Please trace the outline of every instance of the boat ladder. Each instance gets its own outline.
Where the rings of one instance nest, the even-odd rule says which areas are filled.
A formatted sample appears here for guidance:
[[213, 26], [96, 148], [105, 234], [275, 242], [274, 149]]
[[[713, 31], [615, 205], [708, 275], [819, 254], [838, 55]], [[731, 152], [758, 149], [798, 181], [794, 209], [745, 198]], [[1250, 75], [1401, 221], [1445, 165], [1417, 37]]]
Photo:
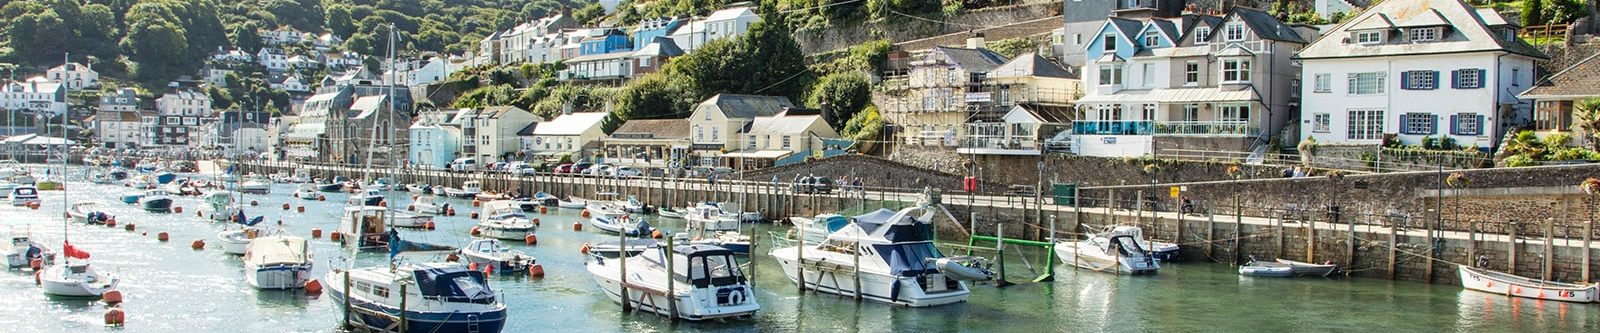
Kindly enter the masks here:
[[478, 317], [476, 314], [469, 314], [467, 317], [467, 331], [470, 333], [475, 333], [479, 332], [479, 328]]

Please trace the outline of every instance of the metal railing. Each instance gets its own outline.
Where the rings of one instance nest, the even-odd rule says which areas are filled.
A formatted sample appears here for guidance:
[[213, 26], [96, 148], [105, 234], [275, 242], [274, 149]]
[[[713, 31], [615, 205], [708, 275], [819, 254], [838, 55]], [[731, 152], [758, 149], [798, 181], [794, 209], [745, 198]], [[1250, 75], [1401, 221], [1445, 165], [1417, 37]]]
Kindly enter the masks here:
[[1073, 123], [1073, 133], [1081, 135], [1152, 135], [1154, 122], [1150, 121], [1113, 121], [1089, 120], [1087, 121], [1077, 121]]
[[1164, 122], [1157, 122], [1155, 126], [1155, 134], [1188, 135], [1252, 135], [1260, 132], [1260, 128], [1248, 121], [1168, 121]]
[[969, 135], [961, 138], [959, 148], [978, 148], [1019, 150], [1038, 149], [1038, 140], [1031, 137], [998, 135]]

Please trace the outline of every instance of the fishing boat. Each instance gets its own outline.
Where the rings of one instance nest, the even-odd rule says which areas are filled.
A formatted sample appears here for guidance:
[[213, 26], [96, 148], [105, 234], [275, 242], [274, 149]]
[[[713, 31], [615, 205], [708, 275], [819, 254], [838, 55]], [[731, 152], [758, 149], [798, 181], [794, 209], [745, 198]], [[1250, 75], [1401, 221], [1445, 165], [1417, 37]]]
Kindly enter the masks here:
[[717, 231], [738, 229], [740, 225], [740, 219], [737, 213], [730, 212], [726, 211], [720, 203], [714, 202], [703, 202], [689, 208], [684, 214], [684, 219], [688, 221], [688, 228], [695, 230]]
[[341, 243], [346, 246], [362, 249], [375, 249], [387, 246], [387, 235], [385, 235], [388, 211], [385, 207], [371, 206], [348, 206], [344, 208], [338, 231], [342, 236]]
[[458, 251], [463, 259], [480, 270], [484, 267], [490, 267], [489, 271], [501, 274], [512, 274], [526, 272], [529, 267], [537, 262], [534, 258], [520, 251], [513, 250], [502, 244], [498, 239], [478, 238], [470, 241], [467, 246]]
[[280, 233], [280, 234], [255, 238], [249, 242], [243, 254], [243, 262], [246, 282], [257, 289], [270, 289], [274, 290], [302, 288], [310, 278], [314, 263], [307, 241], [303, 238]]
[[[623, 258], [605, 258], [597, 256], [585, 265], [596, 282], [611, 300], [619, 304], [626, 302], [633, 308], [671, 317], [694, 321], [734, 318], [751, 318], [760, 308], [751, 283], [740, 268], [731, 251], [720, 247], [705, 245], [683, 245], [669, 249], [664, 246], [656, 246], [637, 255]], [[627, 270], [626, 279], [621, 278], [623, 269]]]
[[390, 191], [394, 189], [394, 181], [386, 178], [377, 178], [370, 183], [363, 185], [362, 188], [375, 190], [382, 191]]
[[1537, 299], [1581, 303], [1589, 303], [1600, 302], [1600, 284], [1587, 284], [1556, 282], [1530, 278], [1463, 265], [1459, 265], [1458, 271], [1464, 288], [1488, 293]]
[[1101, 233], [1110, 233], [1117, 232], [1129, 234], [1138, 242], [1140, 246], [1148, 251], [1156, 260], [1163, 261], [1172, 261], [1177, 259], [1180, 250], [1180, 246], [1173, 243], [1150, 240], [1143, 235], [1142, 229], [1136, 226], [1122, 225], [1109, 226]]
[[944, 257], [933, 244], [932, 225], [935, 210], [928, 200], [923, 200], [916, 205], [896, 211], [882, 209], [854, 217], [849, 224], [828, 235], [825, 241], [814, 245], [803, 244], [774, 248], [769, 254], [777, 259], [787, 277], [807, 289], [846, 296], [859, 296], [866, 299], [911, 307], [928, 307], [967, 301], [970, 292], [962, 275], [950, 275], [940, 270], [936, 263]]
[[513, 240], [523, 240], [529, 235], [533, 234], [536, 227], [520, 208], [511, 201], [504, 200], [486, 202], [482, 204], [483, 212], [480, 223], [474, 227], [478, 232], [479, 236], [491, 238]]
[[258, 177], [246, 177], [245, 181], [238, 186], [238, 191], [242, 193], [251, 194], [267, 194], [270, 192], [272, 181]]
[[440, 201], [437, 197], [431, 196], [418, 196], [411, 205], [411, 209], [420, 214], [429, 215], [443, 215], [448, 213], [449, 207], [449, 203]]
[[39, 259], [42, 266], [54, 265], [56, 257], [55, 253], [41, 243], [34, 241], [28, 236], [13, 236], [9, 244], [9, 248], [5, 251], [7, 264], [8, 269], [17, 269], [30, 267], [32, 260]]
[[226, 253], [236, 255], [241, 255], [245, 254], [250, 243], [255, 239], [260, 237], [264, 234], [264, 230], [256, 226], [264, 219], [264, 216], [258, 216], [252, 219], [247, 219], [243, 212], [239, 212], [235, 217], [231, 218], [235, 225], [218, 232], [217, 237], [220, 248]]
[[493, 333], [502, 331], [507, 318], [506, 307], [487, 283], [484, 273], [456, 264], [424, 263], [420, 264], [402, 264], [392, 267], [376, 267], [332, 270], [325, 278], [332, 304], [349, 304], [353, 309], [348, 324], [372, 331], [394, 331], [403, 326], [405, 333], [453, 332], [472, 332]]
[[454, 188], [446, 187], [444, 190], [447, 196], [458, 198], [473, 198], [482, 192], [480, 181], [465, 181], [461, 188]]
[[320, 192], [316, 186], [307, 184], [299, 187], [295, 192], [294, 196], [303, 200], [318, 201], [325, 200], [325, 195]]
[[114, 216], [99, 209], [97, 203], [93, 202], [80, 202], [72, 204], [67, 213], [74, 222], [89, 224], [104, 224], [108, 221], [114, 219]]
[[1132, 275], [1155, 274], [1159, 268], [1159, 263], [1151, 254], [1140, 245], [1132, 232], [1124, 228], [1118, 227], [1107, 233], [1098, 234], [1090, 233], [1084, 239], [1077, 241], [1060, 241], [1055, 243], [1054, 250], [1065, 265], [1074, 265], [1081, 268], [1098, 271]]
[[1282, 259], [1270, 262], [1257, 261], [1252, 255], [1249, 262], [1239, 267], [1239, 274], [1249, 276], [1273, 277], [1308, 276], [1328, 276], [1337, 270], [1337, 266], [1330, 264], [1315, 264]]
[[109, 176], [114, 180], [119, 181], [128, 179], [130, 175], [126, 169], [121, 167], [113, 167], [105, 173]]
[[25, 206], [31, 204], [37, 204], [42, 202], [37, 188], [31, 185], [21, 185], [13, 188], [10, 192], [9, 196], [12, 206]]
[[138, 203], [142, 209], [149, 212], [164, 213], [170, 212], [174, 200], [163, 191], [158, 189], [152, 189], [146, 191], [144, 195], [140, 197]]

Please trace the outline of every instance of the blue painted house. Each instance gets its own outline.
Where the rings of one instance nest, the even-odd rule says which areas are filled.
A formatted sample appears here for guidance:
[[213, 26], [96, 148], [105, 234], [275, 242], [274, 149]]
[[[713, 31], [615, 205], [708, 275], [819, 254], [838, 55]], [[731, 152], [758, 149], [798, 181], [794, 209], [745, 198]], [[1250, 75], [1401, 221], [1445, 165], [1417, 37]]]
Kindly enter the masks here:
[[610, 53], [622, 51], [632, 51], [628, 37], [622, 30], [614, 28], [593, 28], [587, 30], [587, 33], [580, 42], [580, 50], [579, 55], [593, 55]]
[[658, 37], [668, 37], [669, 33], [675, 30], [685, 22], [675, 17], [660, 17], [640, 21], [633, 31], [632, 38], [634, 46], [632, 50], [637, 51], [647, 46]]

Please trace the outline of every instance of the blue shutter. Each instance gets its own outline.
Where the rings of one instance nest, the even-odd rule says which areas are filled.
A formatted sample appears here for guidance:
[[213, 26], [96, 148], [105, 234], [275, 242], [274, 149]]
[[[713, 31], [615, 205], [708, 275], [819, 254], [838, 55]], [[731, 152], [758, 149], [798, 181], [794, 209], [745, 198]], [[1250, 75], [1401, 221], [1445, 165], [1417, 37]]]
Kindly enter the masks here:
[[1428, 131], [1428, 135], [1433, 135], [1437, 134], [1439, 126], [1438, 127], [1439, 119], [1438, 114], [1431, 114], [1429, 116], [1431, 120], [1430, 125]]
[[1439, 71], [1430, 71], [1429, 74], [1433, 80], [1432, 81], [1431, 85], [1428, 89], [1432, 90], [1438, 88], [1440, 79]]
[[1412, 134], [1408, 125], [1409, 121], [1410, 114], [1401, 113], [1399, 120], [1400, 133], [1405, 134]]
[[1460, 83], [1460, 79], [1462, 70], [1452, 70], [1451, 73], [1451, 83], [1452, 81], [1451, 89], [1461, 89]]
[[1485, 120], [1485, 116], [1481, 115], [1477, 115], [1477, 127], [1472, 135], [1485, 135], [1485, 128], [1486, 124]]
[[1458, 121], [1459, 115], [1451, 115], [1449, 118], [1449, 134], [1455, 135], [1459, 135], [1463, 134], [1457, 125]]
[[[1411, 84], [1410, 86], [1411, 71], [1403, 71], [1400, 73], [1401, 79], [1399, 80], [1400, 84], [1400, 89], [1405, 90], [1410, 90]], [[1404, 123], [1404, 120], [1401, 121]]]
[[[1486, 86], [1486, 71], [1483, 69], [1475, 69], [1477, 76], [1477, 83], [1471, 88], [1482, 88]], [[1479, 136], [1483, 133], [1480, 131]]]

